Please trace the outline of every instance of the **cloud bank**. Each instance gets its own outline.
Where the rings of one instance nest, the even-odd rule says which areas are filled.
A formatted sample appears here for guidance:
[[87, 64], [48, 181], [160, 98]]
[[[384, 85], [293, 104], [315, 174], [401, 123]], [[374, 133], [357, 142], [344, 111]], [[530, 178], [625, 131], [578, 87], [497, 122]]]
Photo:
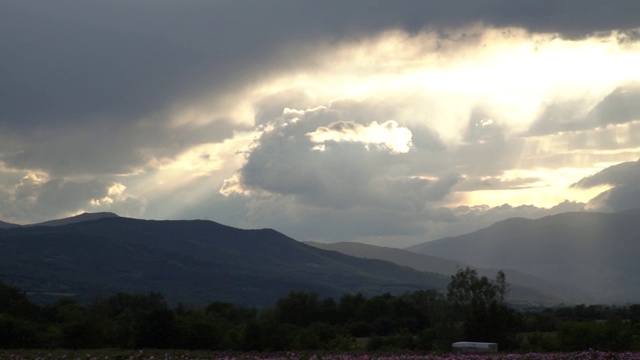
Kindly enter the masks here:
[[561, 211], [629, 209], [638, 193], [633, 169], [640, 153], [640, 7], [636, 1], [474, 1], [440, 2], [334, 1], [208, 2], [141, 1], [134, 4], [12, 1], [0, 4], [0, 78], [0, 220], [22, 223], [37, 222], [87, 211], [115, 211], [121, 215], [149, 218], [207, 218], [235, 226], [275, 228], [301, 240], [338, 241], [355, 240], [400, 247], [474, 229], [511, 216], [537, 217]]

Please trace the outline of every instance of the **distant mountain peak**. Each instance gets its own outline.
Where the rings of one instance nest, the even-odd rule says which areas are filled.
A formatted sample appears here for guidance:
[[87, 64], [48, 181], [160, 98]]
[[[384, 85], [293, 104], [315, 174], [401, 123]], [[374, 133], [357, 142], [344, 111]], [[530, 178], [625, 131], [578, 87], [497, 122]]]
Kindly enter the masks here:
[[468, 234], [441, 239], [412, 246], [409, 250], [424, 254], [452, 259], [478, 267], [515, 269], [560, 285], [577, 288], [591, 296], [594, 302], [613, 303], [636, 302], [640, 297], [640, 284], [637, 277], [640, 267], [636, 257], [640, 252], [640, 243], [637, 236], [640, 232], [639, 211], [635, 209], [617, 213], [589, 212], [566, 212], [531, 220], [508, 219]]
[[77, 215], [71, 217], [53, 220], [43, 222], [30, 225], [28, 226], [60, 226], [80, 222], [98, 220], [98, 219], [120, 217], [116, 214], [111, 212], [100, 212], [92, 213], [84, 212], [84, 213]]

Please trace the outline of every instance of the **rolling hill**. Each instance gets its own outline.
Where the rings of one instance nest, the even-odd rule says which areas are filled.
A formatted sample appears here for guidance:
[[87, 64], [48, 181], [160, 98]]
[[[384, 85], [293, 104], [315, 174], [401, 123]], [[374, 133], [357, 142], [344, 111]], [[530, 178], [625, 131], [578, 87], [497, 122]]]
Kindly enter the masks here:
[[6, 229], [19, 227], [19, 225], [14, 224], [6, 222], [0, 221], [0, 229]]
[[[309, 245], [324, 249], [337, 251], [349, 255], [364, 258], [384, 260], [403, 266], [410, 267], [420, 271], [439, 273], [449, 276], [453, 275], [459, 269], [470, 265], [459, 261], [417, 253], [402, 249], [376, 246], [354, 242], [324, 243], [308, 242]], [[587, 302], [592, 299], [583, 291], [573, 288], [561, 286], [513, 269], [497, 269], [477, 268], [478, 274], [493, 279], [499, 270], [503, 270], [510, 285], [509, 301], [513, 303], [535, 303], [548, 305], [562, 303]]]
[[20, 288], [42, 302], [64, 295], [72, 296], [82, 301], [109, 296], [119, 291], [132, 292], [161, 292], [168, 301], [203, 305], [215, 300], [227, 301], [249, 306], [268, 306], [292, 290], [313, 291], [322, 296], [338, 297], [346, 293], [360, 292], [369, 295], [387, 292], [396, 293], [421, 289], [444, 289], [449, 279], [441, 275], [425, 273], [383, 261], [357, 258], [334, 252], [311, 247], [270, 229], [254, 230], [243, 230], [208, 221], [152, 221], [108, 216], [88, 221], [68, 221], [64, 224], [55, 226], [28, 226], [0, 230], [0, 282]]
[[566, 286], [574, 286], [583, 290], [590, 294], [596, 302], [613, 303], [640, 302], [640, 214], [637, 210], [620, 213], [593, 213], [587, 212], [565, 213], [534, 220], [515, 218], [499, 222], [484, 229], [465, 235], [446, 238], [413, 246], [407, 249], [415, 252], [452, 259], [480, 267], [505, 268], [515, 269]]

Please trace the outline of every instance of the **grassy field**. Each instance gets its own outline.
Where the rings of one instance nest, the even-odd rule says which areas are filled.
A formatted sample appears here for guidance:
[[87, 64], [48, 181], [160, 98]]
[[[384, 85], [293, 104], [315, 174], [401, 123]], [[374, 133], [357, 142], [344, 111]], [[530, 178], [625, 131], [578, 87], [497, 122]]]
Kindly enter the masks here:
[[356, 353], [300, 352], [262, 353], [227, 353], [204, 351], [166, 350], [130, 350], [112, 349], [90, 350], [0, 350], [0, 360], [503, 360], [640, 360], [640, 352], [624, 352], [620, 353], [610, 352], [588, 351], [568, 353], [533, 353], [511, 354], [506, 353], [486, 354], [456, 354], [452, 353], [436, 354], [401, 353], [397, 354], [381, 353]]

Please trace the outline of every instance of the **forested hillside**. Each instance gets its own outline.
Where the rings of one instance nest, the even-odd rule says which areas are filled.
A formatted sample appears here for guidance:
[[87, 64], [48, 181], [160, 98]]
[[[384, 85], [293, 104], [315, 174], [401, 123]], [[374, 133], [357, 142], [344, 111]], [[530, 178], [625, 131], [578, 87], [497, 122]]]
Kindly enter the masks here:
[[53, 222], [59, 226], [38, 226], [0, 229], [0, 281], [21, 288], [40, 303], [52, 302], [61, 295], [67, 295], [86, 303], [97, 297], [108, 297], [120, 291], [132, 293], [161, 292], [171, 304], [184, 300], [191, 305], [203, 305], [212, 300], [227, 301], [254, 307], [272, 306], [278, 298], [293, 290], [315, 292], [322, 296], [337, 297], [352, 291], [372, 295], [388, 292], [394, 294], [421, 289], [445, 289], [447, 281], [446, 276], [422, 272], [379, 260], [362, 259], [311, 247], [270, 229], [244, 230], [204, 220], [184, 221], [154, 221], [115, 217], [104, 217], [100, 219], [76, 222], [62, 219]]

